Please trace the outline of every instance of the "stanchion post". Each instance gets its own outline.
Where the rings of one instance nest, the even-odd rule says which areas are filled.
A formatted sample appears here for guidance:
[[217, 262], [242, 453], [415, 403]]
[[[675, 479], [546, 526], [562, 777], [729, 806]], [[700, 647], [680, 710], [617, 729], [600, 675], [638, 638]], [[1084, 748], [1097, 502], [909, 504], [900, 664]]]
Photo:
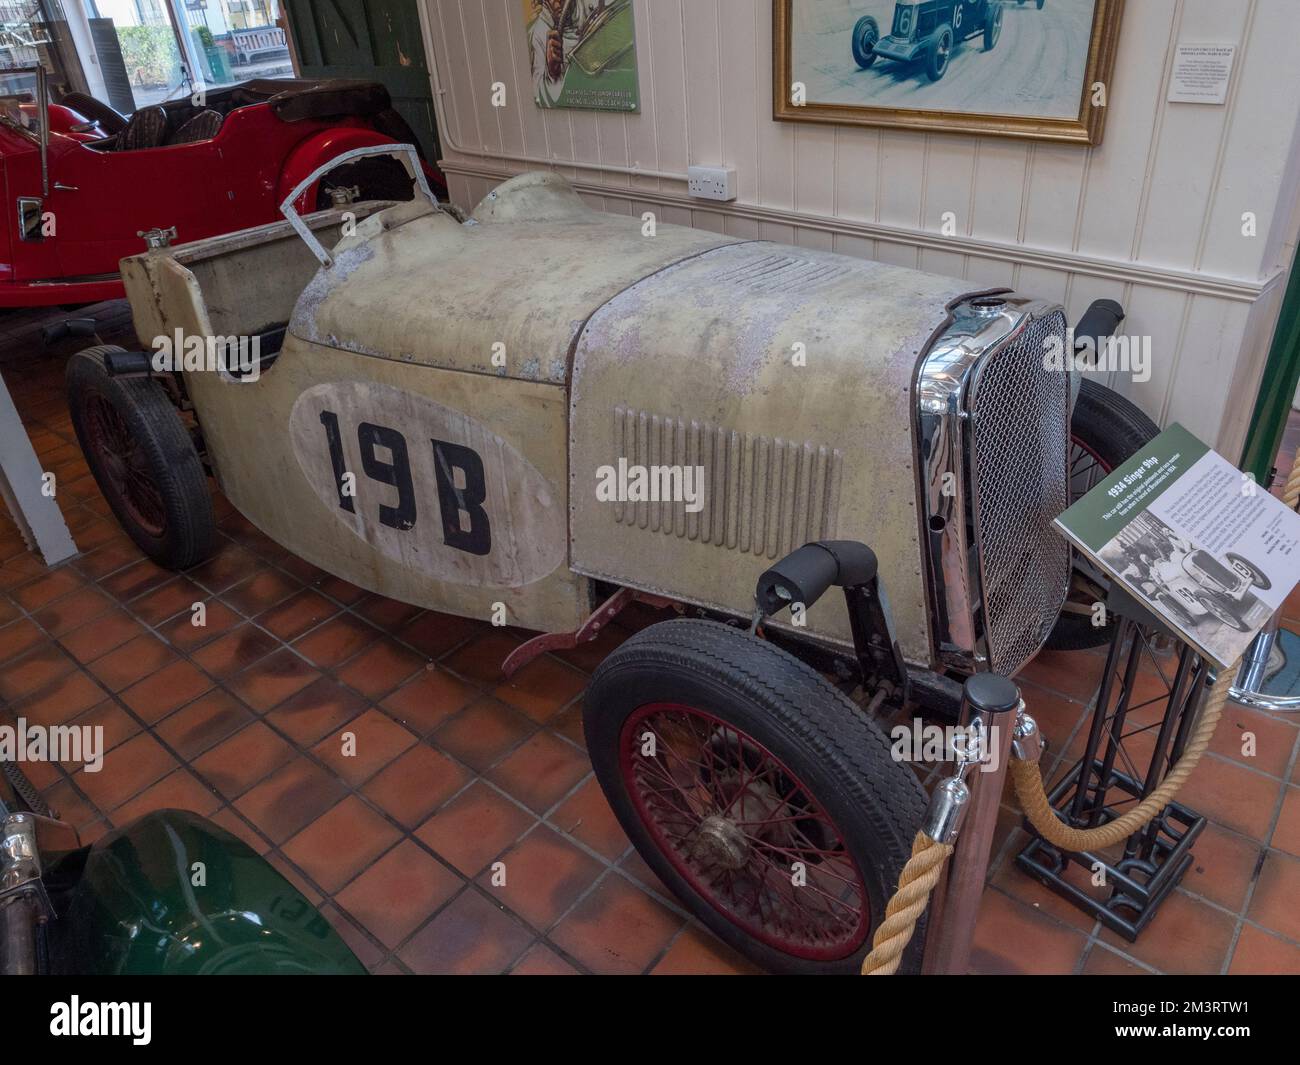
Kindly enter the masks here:
[[922, 969], [927, 974], [964, 975], [969, 969], [974, 930], [989, 864], [998, 811], [1011, 749], [1014, 722], [1021, 705], [1020, 690], [1011, 680], [994, 674], [980, 674], [968, 679], [964, 685], [961, 721], [967, 728], [967, 743], [977, 736], [981, 745], [980, 762], [968, 784], [972, 793], [949, 865], [932, 898], [931, 916]]

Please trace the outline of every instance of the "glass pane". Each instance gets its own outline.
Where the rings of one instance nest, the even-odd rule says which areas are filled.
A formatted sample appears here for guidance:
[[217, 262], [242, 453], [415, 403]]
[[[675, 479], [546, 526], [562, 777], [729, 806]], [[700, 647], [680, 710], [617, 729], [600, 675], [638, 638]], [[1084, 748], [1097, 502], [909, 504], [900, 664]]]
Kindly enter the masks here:
[[187, 94], [191, 91], [184, 75], [182, 58], [166, 0], [87, 0], [87, 12], [99, 70], [105, 84], [106, 101], [123, 113]]
[[18, 75], [5, 73], [15, 68], [32, 67], [44, 64], [50, 70], [52, 43], [40, 0], [0, 0], [0, 93], [11, 97], [17, 94], [36, 94], [36, 77], [35, 73]]
[[209, 88], [255, 79], [293, 77], [293, 68], [285, 32], [276, 24], [281, 14], [279, 0], [174, 0], [183, 19], [190, 41], [198, 78]]

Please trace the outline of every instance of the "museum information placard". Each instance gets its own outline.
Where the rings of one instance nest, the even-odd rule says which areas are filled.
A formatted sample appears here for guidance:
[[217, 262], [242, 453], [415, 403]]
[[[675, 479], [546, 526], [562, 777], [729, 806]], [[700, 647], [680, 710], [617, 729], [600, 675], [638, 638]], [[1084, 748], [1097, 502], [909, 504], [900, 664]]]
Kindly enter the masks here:
[[1226, 668], [1238, 660], [1256, 634], [1300, 581], [1300, 517], [1177, 423], [1149, 443], [1061, 515], [1056, 522], [1067, 537], [1204, 656]]

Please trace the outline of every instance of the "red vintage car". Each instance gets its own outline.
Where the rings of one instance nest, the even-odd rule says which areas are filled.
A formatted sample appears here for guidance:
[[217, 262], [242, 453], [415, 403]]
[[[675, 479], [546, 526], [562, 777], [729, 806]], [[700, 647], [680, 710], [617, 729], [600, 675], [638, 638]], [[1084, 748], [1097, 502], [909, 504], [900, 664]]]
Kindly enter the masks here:
[[[0, 99], [0, 166], [3, 170], [5, 244], [0, 257], [0, 307], [80, 304], [124, 296], [118, 269], [120, 258], [143, 250], [142, 232], [176, 229], [175, 241], [186, 242], [279, 220], [279, 205], [295, 186], [320, 166], [352, 149], [390, 143], [417, 143], [410, 128], [394, 109], [383, 85], [357, 81], [252, 81], [209, 94], [201, 103], [186, 99], [139, 109], [128, 117], [83, 94], [68, 94], [58, 104], [46, 101], [43, 75], [34, 100]], [[393, 157], [373, 156], [339, 166], [302, 195], [298, 208], [310, 210], [344, 199], [410, 199], [413, 182], [403, 164]], [[446, 185], [436, 170], [423, 162], [430, 185], [444, 199]]]

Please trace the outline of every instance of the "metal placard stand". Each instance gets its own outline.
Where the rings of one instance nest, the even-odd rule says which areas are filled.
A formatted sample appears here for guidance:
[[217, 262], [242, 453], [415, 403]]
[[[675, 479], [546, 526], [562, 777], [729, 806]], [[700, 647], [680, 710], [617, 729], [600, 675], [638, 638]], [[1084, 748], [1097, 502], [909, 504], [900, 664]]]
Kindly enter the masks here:
[[[1106, 609], [1117, 619], [1083, 752], [1078, 762], [1048, 794], [1052, 805], [1069, 825], [1090, 829], [1109, 822], [1149, 794], [1181, 757], [1215, 673], [1191, 647], [1176, 640], [1176, 655], [1163, 663], [1155, 653], [1153, 641], [1173, 634], [1153, 613], [1118, 587], [1111, 588]], [[1129, 941], [1134, 941], [1193, 862], [1191, 847], [1206, 823], [1204, 817], [1173, 801], [1150, 823], [1116, 847], [1100, 852], [1064, 852], [1041, 838], [1025, 823], [1033, 838], [1017, 857], [1017, 866]], [[1135, 740], [1147, 745], [1155, 737], [1147, 757], [1134, 759]], [[1138, 676], [1144, 657], [1154, 666], [1154, 675]], [[1138, 695], [1140, 679], [1154, 695]]]

